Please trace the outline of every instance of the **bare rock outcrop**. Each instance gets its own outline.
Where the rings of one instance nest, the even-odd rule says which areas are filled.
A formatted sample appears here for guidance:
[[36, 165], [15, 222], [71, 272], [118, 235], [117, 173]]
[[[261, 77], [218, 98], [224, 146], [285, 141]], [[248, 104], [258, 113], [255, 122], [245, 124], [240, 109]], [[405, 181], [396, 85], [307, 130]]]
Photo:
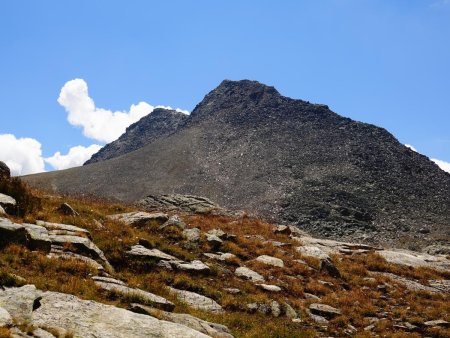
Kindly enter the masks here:
[[113, 269], [103, 253], [91, 240], [89, 231], [72, 225], [52, 223], [40, 221], [35, 224], [17, 224], [10, 221], [9, 219], [0, 217], [0, 247], [10, 244], [19, 244], [27, 246], [30, 250], [40, 250], [54, 257], [81, 259], [108, 270], [112, 271]]
[[170, 292], [176, 295], [177, 299], [185, 303], [190, 307], [208, 312], [215, 313], [223, 313], [224, 309], [223, 311], [222, 306], [212, 299], [208, 297], [190, 291], [182, 290], [177, 289], [169, 287]]
[[49, 329], [53, 332], [58, 332], [59, 336], [71, 335], [75, 337], [92, 338], [114, 338], [118, 337], [145, 338], [151, 337], [160, 338], [171, 338], [176, 337], [197, 338], [210, 336], [184, 325], [157, 319], [158, 318], [132, 312], [124, 309], [91, 301], [79, 299], [75, 296], [61, 293], [39, 291], [32, 284], [19, 288], [10, 288], [0, 291], [0, 307], [8, 311], [15, 323], [21, 323], [35, 327]]
[[139, 227], [144, 225], [149, 222], [155, 222], [160, 224], [164, 224], [169, 219], [168, 215], [160, 212], [155, 213], [139, 212], [129, 212], [131, 213], [126, 213], [111, 215], [107, 217], [111, 219], [123, 222], [128, 225], [135, 226]]
[[264, 277], [258, 273], [246, 267], [238, 267], [235, 271], [235, 275], [241, 278], [252, 281], [254, 283], [261, 283], [265, 281]]
[[130, 310], [134, 312], [146, 314], [156, 317], [160, 319], [179, 324], [184, 325], [215, 338], [233, 338], [228, 328], [223, 325], [202, 320], [191, 315], [187, 314], [174, 313], [157, 310], [153, 308], [139, 304], [134, 303], [130, 305]]
[[135, 288], [127, 287], [129, 286], [124, 285], [119, 281], [112, 279], [107, 280], [103, 279], [95, 278], [95, 284], [101, 288], [108, 291], [119, 294], [123, 296], [129, 297], [133, 297], [137, 299], [145, 305], [148, 305], [160, 309], [168, 311], [172, 311], [175, 307], [173, 303], [162, 297], [146, 291]]

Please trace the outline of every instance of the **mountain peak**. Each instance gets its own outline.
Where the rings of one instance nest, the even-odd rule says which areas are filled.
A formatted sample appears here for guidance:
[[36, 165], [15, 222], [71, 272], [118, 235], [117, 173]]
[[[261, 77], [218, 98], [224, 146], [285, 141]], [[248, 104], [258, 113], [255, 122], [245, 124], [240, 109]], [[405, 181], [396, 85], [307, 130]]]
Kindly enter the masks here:
[[259, 101], [264, 97], [281, 97], [280, 93], [272, 86], [268, 86], [257, 81], [247, 80], [231, 81], [233, 80], [225, 80], [220, 83], [220, 85], [210, 92], [205, 98], [218, 99], [236, 99], [238, 98], [242, 100]]
[[172, 109], [160, 108], [156, 108], [149, 114], [140, 119], [139, 121], [132, 124], [127, 128], [125, 133], [118, 139], [108, 144], [90, 158], [85, 164], [89, 164], [117, 157], [138, 149], [158, 138], [167, 136], [176, 131], [179, 126], [187, 119], [188, 115]]
[[215, 111], [223, 109], [232, 108], [254, 107], [262, 105], [269, 106], [276, 106], [287, 99], [280, 94], [274, 87], [263, 84], [257, 81], [247, 80], [231, 81], [233, 80], [224, 80], [217, 87], [207, 94], [201, 102], [194, 110], [191, 115], [194, 121], [196, 117], [203, 115], [202, 111]]
[[225, 79], [220, 83], [218, 87], [216, 87], [212, 92], [228, 91], [226, 92], [235, 91], [242, 93], [248, 93], [250, 94], [256, 92], [263, 92], [273, 94], [280, 95], [278, 91], [272, 86], [269, 86], [254, 80], [242, 79], [244, 80], [231, 80]]
[[[255, 81], [225, 81], [207, 95], [189, 116], [161, 111], [161, 119], [156, 119], [157, 115], [146, 117], [130, 127], [122, 137], [102, 149], [91, 161], [111, 160], [65, 171], [36, 175], [26, 179], [33, 185], [66, 193], [100, 194], [108, 198], [118, 198], [131, 203], [148, 195], [181, 194], [204, 196], [229, 209], [242, 209], [284, 223], [295, 224], [316, 235], [347, 240], [358, 238], [372, 242], [420, 248], [435, 243], [435, 238], [447, 238], [450, 233], [450, 177], [425, 157], [409, 150], [384, 129], [342, 117], [324, 106], [282, 96], [273, 88]], [[431, 233], [424, 237], [419, 230]]]

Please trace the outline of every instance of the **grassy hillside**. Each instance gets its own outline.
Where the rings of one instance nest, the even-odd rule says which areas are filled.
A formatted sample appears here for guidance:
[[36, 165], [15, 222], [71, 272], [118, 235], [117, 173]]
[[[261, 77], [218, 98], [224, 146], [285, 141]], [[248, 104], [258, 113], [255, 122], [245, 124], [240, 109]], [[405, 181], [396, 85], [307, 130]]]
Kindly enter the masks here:
[[[128, 226], [121, 222], [108, 219], [108, 215], [135, 210], [132, 206], [93, 199], [47, 195], [28, 188], [17, 178], [1, 185], [0, 191], [12, 195], [20, 201], [16, 215], [8, 218], [17, 223], [33, 223], [38, 220], [75, 225], [90, 231], [94, 243], [103, 251], [115, 270], [113, 276], [126, 282], [131, 286], [166, 297], [176, 305], [174, 312], [189, 313], [206, 320], [227, 325], [236, 337], [297, 337], [338, 336], [371, 337], [375, 335], [390, 337], [450, 337], [450, 328], [426, 328], [423, 322], [440, 318], [450, 321], [450, 294], [412, 291], [382, 275], [372, 272], [389, 272], [426, 283], [431, 279], [450, 279], [450, 273], [424, 268], [409, 268], [388, 263], [374, 251], [363, 255], [332, 255], [333, 262], [341, 276], [334, 276], [320, 267], [320, 260], [311, 257], [303, 256], [295, 249], [299, 245], [286, 234], [275, 234], [273, 225], [256, 218], [189, 214], [178, 214], [190, 228], [198, 227], [202, 233], [198, 247], [187, 248], [181, 229], [176, 226], [168, 226], [163, 229], [156, 223], [148, 223], [139, 228]], [[33, 252], [23, 246], [13, 244], [0, 248], [0, 285], [11, 286], [29, 283], [40, 289], [62, 292], [125, 308], [139, 299], [128, 298], [99, 289], [89, 277], [97, 273], [91, 267], [80, 261], [55, 259], [38, 252]], [[207, 263], [211, 268], [210, 274], [190, 274], [162, 269], [153, 262], [136, 261], [126, 256], [125, 252], [139, 242], [187, 261], [198, 259]], [[168, 290], [168, 286], [196, 292], [216, 300], [227, 311], [222, 315], [216, 315], [192, 309], [175, 298]], [[215, 251], [204, 235], [211, 229], [220, 229], [237, 237], [223, 243], [219, 251], [233, 253], [237, 258], [222, 262], [206, 258], [203, 253]], [[298, 313], [299, 321], [285, 316], [276, 317], [258, 312], [250, 313], [247, 303], [269, 304], [274, 300], [281, 304], [288, 304]], [[268, 283], [281, 286], [282, 292], [270, 293], [262, 290], [253, 283], [238, 278], [233, 272], [236, 267], [244, 265], [263, 275]], [[341, 310], [341, 314], [331, 319], [327, 325], [318, 324], [306, 313], [310, 303], [321, 303], [330, 305]], [[253, 260], [261, 254], [283, 259], [284, 267], [269, 266]], [[67, 202], [78, 212], [79, 216], [70, 216], [59, 213], [58, 209], [62, 202]], [[404, 322], [417, 326], [418, 330], [408, 331], [401, 327]], [[223, 288], [236, 288], [242, 291], [238, 294], [228, 294]], [[0, 337], [9, 337], [8, 329], [0, 329]], [[285, 243], [280, 248], [276, 242]], [[366, 329], [373, 324], [371, 330]]]

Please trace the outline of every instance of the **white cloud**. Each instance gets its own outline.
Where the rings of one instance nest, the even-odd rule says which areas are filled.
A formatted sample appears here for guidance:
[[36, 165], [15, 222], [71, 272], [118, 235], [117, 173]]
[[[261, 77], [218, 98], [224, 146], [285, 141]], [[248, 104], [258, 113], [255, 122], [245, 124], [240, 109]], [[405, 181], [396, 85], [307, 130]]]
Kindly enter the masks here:
[[435, 159], [431, 159], [431, 161], [435, 162], [441, 169], [449, 173], [450, 173], [450, 163], [441, 160]]
[[88, 147], [80, 146], [72, 147], [66, 155], [62, 155], [59, 151], [52, 156], [44, 159], [46, 163], [50, 164], [54, 169], [59, 170], [67, 169], [73, 167], [80, 166], [89, 159], [90, 159], [92, 155], [98, 152], [102, 147], [95, 144]]
[[[96, 107], [93, 99], [89, 96], [87, 83], [82, 79], [75, 79], [65, 83], [59, 95], [58, 101], [65, 109], [68, 113], [68, 120], [70, 124], [83, 128], [83, 134], [87, 137], [103, 142], [112, 142], [125, 132], [126, 128], [143, 117], [151, 113], [154, 109], [159, 107], [172, 109], [170, 107], [158, 106], [153, 106], [145, 102], [141, 102], [131, 106], [128, 112], [117, 111], [115, 112], [105, 109]], [[188, 112], [180, 109], [176, 110], [188, 114]]]
[[0, 160], [6, 163], [11, 170], [12, 175], [16, 176], [30, 174], [45, 171], [45, 165], [42, 156], [41, 144], [37, 140], [30, 138], [17, 138], [11, 134], [2, 134], [0, 137]]
[[[145, 102], [131, 105], [129, 112], [113, 111], [96, 107], [93, 99], [89, 96], [87, 83], [82, 79], [75, 79], [65, 83], [60, 93], [58, 101], [68, 113], [68, 120], [71, 125], [83, 127], [83, 134], [88, 137], [103, 142], [112, 142], [125, 132], [127, 127], [150, 113], [156, 108], [174, 109], [169, 106], [153, 106]], [[33, 138], [17, 138], [11, 134], [0, 134], [0, 160], [6, 162], [14, 176], [36, 173], [45, 171], [45, 162], [55, 169], [60, 170], [82, 165], [86, 161], [95, 153], [101, 149], [100, 145], [95, 144], [88, 147], [78, 146], [71, 148], [67, 154], [55, 153], [52, 157], [42, 158], [42, 144]], [[178, 108], [176, 110], [185, 114], [190, 114], [186, 111]]]
[[407, 144], [405, 144], [406, 147], [416, 152], [418, 152], [416, 148], [411, 145]]

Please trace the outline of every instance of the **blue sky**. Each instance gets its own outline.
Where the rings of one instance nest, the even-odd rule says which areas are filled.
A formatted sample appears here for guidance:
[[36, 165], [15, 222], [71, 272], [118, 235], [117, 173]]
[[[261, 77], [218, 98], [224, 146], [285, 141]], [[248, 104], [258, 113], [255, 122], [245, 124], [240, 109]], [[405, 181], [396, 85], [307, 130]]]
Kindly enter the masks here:
[[[401, 142], [413, 145], [418, 151], [432, 158], [450, 162], [450, 0], [352, 0], [270, 1], [260, 0], [122, 1], [90, 0], [66, 1], [0, 0], [0, 158], [17, 162], [17, 173], [35, 172], [44, 162], [46, 171], [77, 164], [87, 156], [86, 147], [103, 144], [108, 137], [88, 132], [82, 116], [74, 117], [91, 102], [87, 95], [96, 102], [89, 114], [100, 113], [99, 109], [128, 112], [131, 105], [145, 102], [152, 106], [165, 105], [191, 111], [205, 94], [225, 79], [253, 79], [276, 87], [283, 95], [329, 105], [337, 113], [357, 120], [376, 124], [390, 130]], [[69, 97], [64, 105], [57, 101], [63, 86], [72, 79], [83, 79], [65, 88]], [[69, 149], [81, 145], [69, 157]], [[40, 155], [39, 166], [27, 161], [36, 161]], [[84, 100], [86, 105], [78, 104], [77, 99]], [[33, 139], [22, 143], [21, 138]]]

